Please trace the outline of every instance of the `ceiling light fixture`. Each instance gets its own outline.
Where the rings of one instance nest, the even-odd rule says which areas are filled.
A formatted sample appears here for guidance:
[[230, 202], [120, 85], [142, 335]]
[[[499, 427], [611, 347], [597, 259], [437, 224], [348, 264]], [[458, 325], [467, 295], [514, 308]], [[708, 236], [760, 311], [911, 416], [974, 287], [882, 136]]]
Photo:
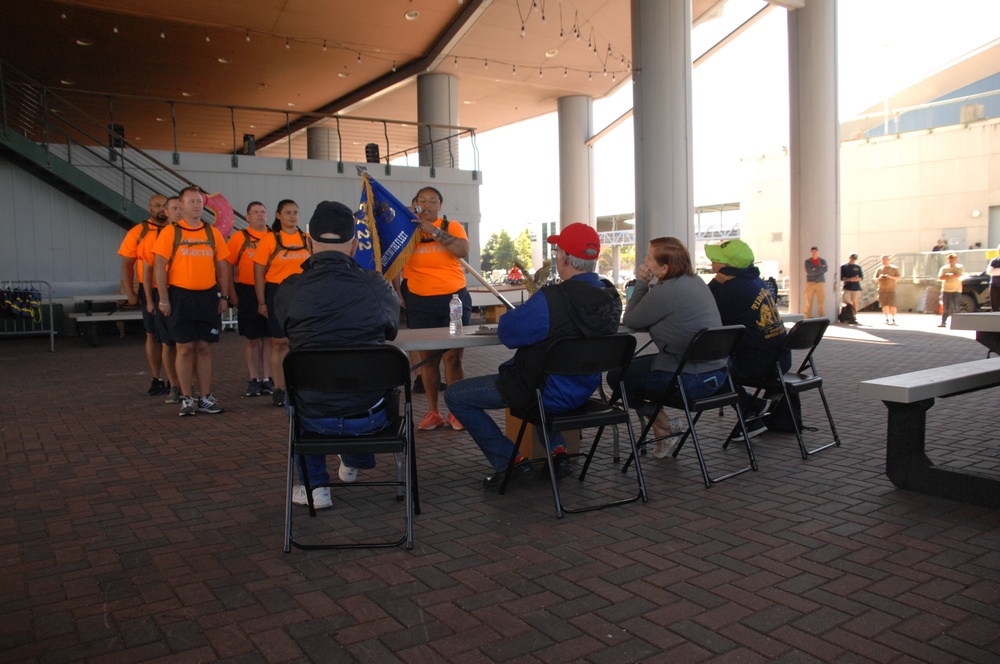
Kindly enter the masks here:
[[296, 103], [294, 102], [289, 102], [288, 101], [287, 106], [291, 107], [295, 107], [296, 105]]
[[59, 82], [63, 85], [69, 86], [74, 85], [75, 82], [71, 80], [64, 79]]
[[552, 58], [558, 55], [559, 51], [555, 48], [551, 48], [545, 52], [545, 57], [548, 58]]
[[182, 92], [182, 96], [187, 97], [193, 97], [194, 95], [194, 93], [188, 92]]
[[409, 10], [411, 11], [406, 12], [404, 16], [406, 20], [410, 21], [414, 21], [418, 19], [420, 15], [419, 11], [413, 10]]
[[218, 62], [222, 64], [227, 64], [231, 63], [231, 59], [223, 57], [219, 57], [221, 58], [218, 58]]
[[87, 47], [92, 46], [94, 42], [92, 40], [86, 39], [77, 39], [76, 44], [82, 47]]
[[346, 78], [345, 79], [350, 77], [350, 73], [348, 72], [340, 72], [339, 74], [338, 72], [338, 77], [342, 78]]

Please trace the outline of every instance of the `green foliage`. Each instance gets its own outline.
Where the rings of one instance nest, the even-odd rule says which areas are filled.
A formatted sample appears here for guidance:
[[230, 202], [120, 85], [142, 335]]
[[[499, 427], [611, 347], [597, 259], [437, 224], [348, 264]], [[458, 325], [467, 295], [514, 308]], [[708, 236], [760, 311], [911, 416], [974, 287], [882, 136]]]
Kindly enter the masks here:
[[510, 270], [516, 259], [520, 259], [523, 264], [530, 267], [531, 261], [531, 246], [530, 233], [526, 230], [522, 231], [515, 242], [505, 229], [498, 234], [493, 232], [481, 252], [481, 271], [485, 273], [495, 269]]

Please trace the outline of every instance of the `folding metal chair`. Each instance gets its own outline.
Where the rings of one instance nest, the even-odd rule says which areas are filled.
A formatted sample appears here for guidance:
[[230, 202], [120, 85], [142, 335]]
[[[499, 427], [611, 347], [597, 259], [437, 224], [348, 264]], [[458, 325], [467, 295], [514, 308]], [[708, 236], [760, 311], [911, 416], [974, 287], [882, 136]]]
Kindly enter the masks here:
[[[655, 410], [643, 428], [638, 446], [641, 448], [659, 439], [646, 439], [657, 415], [664, 406], [684, 410], [688, 425], [672, 455], [675, 459], [688, 437], [692, 440], [706, 488], [713, 484], [757, 468], [751, 444], [739, 404], [739, 394], [728, 370], [731, 356], [745, 330], [743, 324], [701, 329], [691, 340], [667, 389], [663, 393], [640, 392], [639, 397], [655, 406]], [[704, 411], [724, 408], [731, 405], [737, 415], [738, 427], [745, 443], [749, 462], [747, 466], [715, 478], [711, 477], [703, 454], [696, 429], [696, 425]], [[708, 396], [694, 399], [688, 395], [681, 377], [688, 363], [726, 360], [727, 377], [716, 392]], [[632, 458], [626, 462], [623, 470], [627, 468]]]
[[[367, 345], [350, 347], [298, 349], [289, 352], [283, 362], [289, 418], [289, 431], [284, 552], [289, 552], [292, 546], [302, 549], [341, 549], [397, 546], [405, 542], [407, 550], [413, 547], [413, 515], [419, 511], [410, 385], [410, 363], [406, 353], [391, 345]], [[296, 541], [292, 534], [292, 492], [296, 457], [301, 463], [310, 517], [317, 517], [311, 490], [322, 486], [339, 489], [379, 486], [397, 486], [396, 501], [405, 501], [405, 532], [400, 539], [392, 541], [368, 541], [337, 544], [306, 544]], [[332, 436], [303, 430], [299, 418], [303, 391], [336, 394], [380, 392], [388, 394], [401, 388], [403, 395], [403, 415], [399, 415], [395, 400], [387, 396], [390, 424], [385, 430], [357, 436]], [[305, 469], [304, 455], [362, 454], [360, 453], [391, 453], [395, 455], [397, 471], [396, 481], [358, 481], [350, 484], [336, 483], [311, 484]], [[405, 455], [405, 469], [401, 460], [400, 455]]]
[[[626, 333], [587, 339], [568, 338], [555, 341], [547, 351], [541, 379], [536, 388], [536, 402], [530, 410], [511, 409], [511, 413], [523, 421], [499, 493], [504, 493], [529, 423], [533, 424], [543, 437], [546, 452], [545, 457], [551, 482], [557, 517], [562, 518], [564, 513], [586, 512], [648, 499], [640, 463], [636, 464], [638, 492], [634, 497], [570, 509], [562, 504], [552, 457], [548, 452], [551, 432], [597, 428], [597, 433], [588, 452], [571, 455], [586, 458], [578, 479], [582, 482], [587, 474], [605, 427], [625, 423], [633, 455], [637, 450], [636, 441], [632, 427], [626, 397], [620, 384], [609, 402], [601, 389], [598, 398], [592, 398], [579, 408], [564, 413], [548, 413], [544, 405], [544, 393], [549, 376], [579, 376], [601, 373], [618, 368], [623, 376], [635, 351], [636, 339]], [[618, 395], [622, 398], [620, 406], [615, 402]]]
[[[802, 435], [802, 428], [793, 414], [791, 418], [802, 459], [807, 459], [810, 455], [834, 446], [840, 446], [841, 442], [822, 385], [822, 377], [818, 375], [815, 364], [814, 354], [830, 323], [828, 318], [812, 318], [799, 321], [789, 330], [785, 343], [773, 362], [775, 369], [771, 375], [759, 381], [743, 381], [745, 386], [755, 388], [754, 398], [758, 397], [762, 391], [782, 394], [772, 407], [771, 411], [780, 404], [782, 399], [791, 404], [789, 397], [814, 389], [818, 391], [830, 426], [833, 440], [810, 450], [805, 446]], [[807, 354], [796, 372], [783, 372], [780, 363], [780, 358], [785, 351], [806, 350]]]

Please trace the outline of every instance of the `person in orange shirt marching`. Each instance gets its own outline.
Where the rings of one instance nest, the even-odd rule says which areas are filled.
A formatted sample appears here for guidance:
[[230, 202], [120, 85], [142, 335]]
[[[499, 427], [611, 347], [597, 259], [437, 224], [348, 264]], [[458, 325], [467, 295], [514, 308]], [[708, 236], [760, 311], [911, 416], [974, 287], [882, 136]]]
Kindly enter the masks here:
[[[145, 264], [138, 254], [138, 246], [151, 234], [154, 238], [168, 221], [165, 210], [166, 197], [160, 194], [154, 194], [149, 201], [150, 219], [141, 222], [129, 230], [120, 246], [118, 253], [121, 257], [121, 292], [126, 295], [128, 304], [133, 305], [139, 304], [143, 313], [143, 322], [146, 335], [145, 352], [152, 376], [151, 384], [146, 393], [150, 396], [159, 396], [170, 392], [169, 374], [163, 370], [161, 357], [162, 353], [161, 345], [155, 335], [155, 318], [147, 313], [147, 304], [143, 287], [143, 268]], [[138, 290], [134, 283], [138, 277]]]
[[176, 347], [167, 327], [165, 318], [159, 308], [154, 269], [155, 256], [153, 248], [163, 228], [177, 224], [184, 216], [178, 196], [172, 196], [166, 199], [166, 224], [145, 236], [137, 248], [137, 255], [143, 265], [142, 291], [144, 295], [144, 319], [148, 314], [153, 320], [154, 336], [161, 348], [161, 361], [162, 367], [168, 378], [168, 386], [166, 403], [180, 403], [180, 388], [176, 371]]
[[260, 242], [268, 235], [265, 206], [256, 200], [248, 205], [246, 217], [250, 227], [232, 233], [228, 242], [229, 254], [228, 261], [234, 268], [233, 288], [230, 293], [230, 304], [238, 308], [238, 333], [246, 339], [245, 358], [250, 377], [245, 396], [256, 397], [262, 394], [271, 394], [273, 390], [270, 366], [272, 346], [268, 320], [257, 311], [259, 305], [254, 282], [254, 257]]
[[[177, 349], [176, 367], [181, 390], [181, 416], [192, 416], [199, 412], [214, 414], [224, 412], [211, 393], [212, 368], [210, 344], [218, 342], [221, 329], [221, 314], [228, 308], [231, 268], [227, 261], [229, 250], [220, 231], [200, 220], [204, 208], [201, 190], [194, 185], [179, 192], [184, 217], [178, 224], [163, 229], [154, 245], [154, 271], [159, 297], [158, 307], [163, 313]], [[196, 371], [201, 395], [198, 401], [192, 398], [192, 382]]]
[[285, 387], [282, 364], [289, 349], [287, 334], [275, 317], [268, 313], [274, 311], [274, 297], [279, 285], [288, 277], [302, 272], [302, 264], [310, 255], [308, 236], [297, 227], [298, 217], [298, 207], [294, 201], [286, 199], [279, 202], [272, 228], [273, 232], [266, 234], [259, 244], [254, 256], [254, 283], [259, 305], [258, 310], [261, 315], [267, 317], [272, 342], [271, 355], [271, 372], [274, 383], [271, 403], [275, 406], [284, 406]]

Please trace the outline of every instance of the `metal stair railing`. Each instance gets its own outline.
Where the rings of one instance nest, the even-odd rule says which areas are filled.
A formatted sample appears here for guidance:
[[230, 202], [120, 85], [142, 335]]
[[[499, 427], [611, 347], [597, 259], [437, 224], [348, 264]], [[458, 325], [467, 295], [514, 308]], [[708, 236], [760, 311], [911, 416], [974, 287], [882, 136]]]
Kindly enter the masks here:
[[[1, 141], [86, 194], [136, 222], [146, 218], [148, 201], [154, 194], [171, 193], [195, 184], [137, 147], [65, 99], [5, 63], [0, 62], [0, 103], [2, 110]], [[84, 178], [68, 176], [65, 164], [101, 187], [92, 187]], [[114, 192], [118, 199], [111, 204], [102, 193], [101, 188]], [[247, 221], [237, 212], [234, 227], [244, 227]], [[206, 211], [204, 220], [211, 221], [211, 213]]]

